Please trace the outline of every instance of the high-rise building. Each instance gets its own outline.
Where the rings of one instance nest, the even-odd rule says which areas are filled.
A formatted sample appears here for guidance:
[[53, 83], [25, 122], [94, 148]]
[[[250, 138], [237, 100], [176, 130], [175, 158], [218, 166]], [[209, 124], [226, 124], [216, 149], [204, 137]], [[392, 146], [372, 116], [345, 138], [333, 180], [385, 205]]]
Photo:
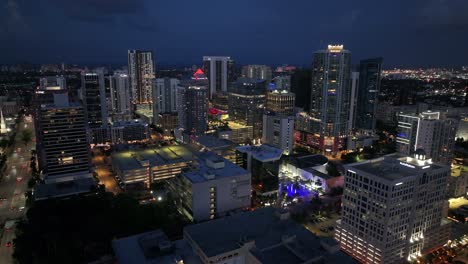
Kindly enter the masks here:
[[154, 80], [153, 87], [153, 112], [154, 124], [158, 123], [158, 118], [159, 114], [164, 113], [168, 113], [177, 112], [178, 92], [177, 88], [181, 82], [177, 79], [173, 78], [159, 78]]
[[263, 80], [257, 80], [245, 78], [239, 78], [236, 83], [234, 83], [229, 92], [229, 115], [232, 120], [243, 125], [252, 126], [254, 133], [254, 138], [259, 138], [262, 136], [263, 120], [263, 115], [266, 98], [266, 82]]
[[266, 96], [266, 103], [265, 112], [273, 112], [277, 114], [287, 115], [290, 116], [294, 115], [295, 99], [295, 94], [287, 91], [288, 90], [274, 90], [267, 93]]
[[177, 105], [178, 125], [176, 125], [180, 128], [185, 128], [185, 127], [187, 123], [187, 112], [186, 95], [187, 87], [183, 86], [179, 86], [176, 88], [178, 93], [177, 100]]
[[130, 83], [129, 76], [126, 74], [117, 73], [109, 77], [110, 79], [110, 106], [112, 118], [113, 121], [121, 121], [128, 120], [131, 116], [131, 98]]
[[234, 60], [229, 57], [211, 56], [203, 56], [203, 71], [208, 78], [209, 82], [209, 94], [210, 100], [214, 94], [228, 91], [228, 83], [234, 81], [235, 68]]
[[46, 178], [65, 177], [80, 174], [86, 174], [90, 172], [89, 153], [89, 149], [84, 110], [80, 104], [69, 103], [68, 98], [68, 94], [62, 93], [60, 94], [53, 94], [54, 102], [50, 104], [42, 104], [39, 109], [39, 114], [36, 118], [37, 133], [37, 147], [40, 167]]
[[263, 131], [262, 142], [283, 150], [283, 154], [288, 155], [293, 153], [293, 149], [294, 123], [294, 116], [290, 116], [272, 113], [268, 113], [263, 115]]
[[354, 129], [358, 130], [363, 130], [374, 131], [376, 122], [375, 114], [376, 114], [379, 93], [380, 89], [381, 75], [383, 59], [381, 58], [375, 58], [371, 59], [363, 60], [360, 62], [359, 75], [359, 83], [357, 91], [357, 97], [355, 121]]
[[207, 123], [208, 101], [208, 91], [205, 87], [189, 86], [185, 91], [186, 115], [185, 113], [186, 125], [183, 127], [188, 131], [195, 134], [203, 134], [207, 129]]
[[432, 163], [431, 159], [427, 158], [423, 150], [418, 149], [412, 157], [388, 156], [346, 166], [344, 194], [342, 200], [342, 218], [337, 223], [335, 237], [340, 243], [341, 249], [351, 255], [362, 263], [404, 263], [415, 260], [424, 253], [446, 243], [449, 237], [450, 229], [449, 221], [445, 219], [444, 208], [447, 202], [445, 198], [447, 179], [450, 175], [450, 167], [440, 164]]
[[458, 120], [453, 118], [442, 118], [441, 112], [422, 112], [420, 115], [399, 113], [397, 116], [398, 120], [398, 131], [396, 140], [397, 144], [397, 151], [406, 155], [411, 155], [417, 149], [422, 148], [426, 151], [427, 155], [435, 161], [440, 163], [449, 164], [452, 162], [455, 139], [458, 124]]
[[272, 78], [272, 72], [271, 67], [270, 67], [266, 65], [247, 65], [242, 67], [242, 77], [254, 79], [258, 79], [265, 80], [269, 84]]
[[359, 80], [359, 72], [352, 72], [351, 75], [351, 87], [350, 104], [350, 108], [348, 124], [348, 130], [354, 132], [356, 115], [357, 100], [358, 100], [357, 96], [358, 92]]
[[273, 80], [274, 86], [275, 84], [275, 89], [281, 90], [285, 90], [290, 91], [291, 89], [291, 76], [289, 75], [278, 75], [280, 76], [276, 76]]
[[108, 118], [108, 111], [105, 92], [104, 81], [104, 77], [102, 73], [90, 72], [82, 73], [81, 78], [81, 97], [83, 102], [83, 106], [85, 110], [87, 124], [89, 131], [90, 143], [96, 144], [103, 143], [107, 140]]
[[150, 104], [152, 100], [152, 91], [153, 79], [155, 78], [155, 74], [153, 52], [151, 51], [129, 50], [128, 53], [128, 72], [130, 77], [130, 81], [132, 96], [132, 102], [135, 104]]
[[312, 118], [319, 123], [319, 130], [310, 132], [319, 134], [320, 149], [328, 152], [335, 153], [344, 147], [344, 139], [349, 135], [348, 126], [351, 86], [350, 78], [351, 76], [351, 53], [343, 48], [343, 45], [329, 45], [327, 49], [315, 52], [313, 61], [310, 112]]

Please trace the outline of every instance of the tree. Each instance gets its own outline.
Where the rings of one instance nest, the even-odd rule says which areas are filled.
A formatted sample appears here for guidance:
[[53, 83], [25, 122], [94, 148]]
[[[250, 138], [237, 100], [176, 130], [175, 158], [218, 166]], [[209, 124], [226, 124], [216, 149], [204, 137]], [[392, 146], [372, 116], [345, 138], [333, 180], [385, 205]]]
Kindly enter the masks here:
[[32, 131], [28, 129], [24, 130], [23, 129], [21, 136], [21, 140], [26, 146], [32, 139]]

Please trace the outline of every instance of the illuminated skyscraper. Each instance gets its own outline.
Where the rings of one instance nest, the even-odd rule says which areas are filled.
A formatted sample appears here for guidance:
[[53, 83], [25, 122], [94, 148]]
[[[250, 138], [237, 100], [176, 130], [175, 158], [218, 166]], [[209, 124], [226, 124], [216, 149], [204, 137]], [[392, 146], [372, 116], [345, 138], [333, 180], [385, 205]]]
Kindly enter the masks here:
[[228, 83], [234, 81], [235, 68], [234, 67], [234, 60], [229, 57], [211, 56], [203, 56], [203, 71], [207, 77], [209, 81], [209, 94], [210, 100], [214, 94], [219, 93], [227, 92], [228, 88]]
[[344, 140], [349, 133], [348, 128], [351, 88], [350, 76], [351, 74], [351, 53], [344, 49], [342, 45], [329, 45], [327, 49], [315, 52], [313, 62], [310, 114], [314, 121], [318, 123], [317, 130], [311, 132], [319, 136], [319, 144], [321, 149], [327, 152], [335, 153], [343, 148]]
[[147, 104], [151, 103], [152, 99], [152, 89], [153, 79], [155, 78], [154, 67], [154, 60], [152, 51], [128, 50], [128, 70], [130, 78], [130, 82], [132, 94], [132, 102], [135, 104]]
[[125, 120], [131, 117], [131, 98], [130, 83], [129, 76], [126, 74], [117, 73], [110, 77], [110, 105], [109, 109], [111, 109], [112, 113], [112, 117], [113, 121], [120, 121]]
[[203, 134], [207, 129], [207, 123], [208, 101], [208, 90], [204, 87], [190, 86], [185, 91], [186, 112], [185, 119], [186, 122], [185, 129], [190, 132], [196, 134]]

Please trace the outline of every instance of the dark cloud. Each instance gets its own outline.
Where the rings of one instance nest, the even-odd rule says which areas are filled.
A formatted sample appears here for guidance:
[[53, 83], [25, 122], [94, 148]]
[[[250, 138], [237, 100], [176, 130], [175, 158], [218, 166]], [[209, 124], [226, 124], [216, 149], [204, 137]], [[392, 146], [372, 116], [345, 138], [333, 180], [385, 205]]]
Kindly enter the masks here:
[[153, 49], [156, 53], [157, 62], [199, 64], [203, 55], [231, 55], [240, 63], [292, 64], [309, 65], [314, 51], [324, 47], [329, 43], [341, 43], [353, 52], [353, 61], [372, 56], [384, 56], [387, 66], [400, 65], [460, 65], [468, 61], [468, 53], [460, 53], [468, 44], [468, 0], [371, 0], [349, 1], [345, 0], [325, 1], [295, 0], [287, 3], [283, 0], [241, 0], [231, 1], [209, 0], [70, 0], [0, 0], [0, 48], [3, 52], [0, 63], [24, 61], [51, 63], [58, 60], [73, 63], [126, 63], [126, 49], [137, 48]]

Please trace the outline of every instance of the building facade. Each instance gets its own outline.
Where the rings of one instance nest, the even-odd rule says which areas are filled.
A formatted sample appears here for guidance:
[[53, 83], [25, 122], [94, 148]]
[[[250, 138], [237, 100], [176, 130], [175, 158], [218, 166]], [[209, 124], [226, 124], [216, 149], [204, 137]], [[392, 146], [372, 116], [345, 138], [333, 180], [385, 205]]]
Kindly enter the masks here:
[[355, 124], [354, 128], [357, 130], [364, 130], [373, 131], [375, 130], [377, 105], [380, 88], [382, 66], [383, 60], [382, 58], [374, 58], [360, 61], [359, 82], [357, 93], [357, 99], [355, 120]]
[[398, 122], [398, 128], [396, 141], [397, 143], [397, 151], [406, 155], [411, 155], [416, 149], [421, 148], [425, 150], [428, 156], [432, 158], [434, 161], [446, 164], [450, 164], [453, 158], [453, 152], [455, 141], [456, 133], [458, 126], [458, 120], [453, 118], [446, 118], [442, 117], [440, 112], [432, 112], [429, 111], [418, 114], [420, 115], [401, 113], [397, 114]]
[[108, 111], [104, 83], [104, 77], [102, 73], [92, 72], [88, 72], [86, 73], [82, 73], [81, 78], [81, 96], [86, 115], [86, 119], [90, 138], [89, 142], [92, 144], [98, 144], [106, 142], [108, 139]]
[[234, 60], [230, 57], [214, 56], [203, 56], [203, 71], [207, 77], [209, 82], [209, 98], [211, 99], [215, 93], [228, 92], [228, 84], [234, 80], [235, 71], [235, 67]]
[[345, 183], [343, 198], [342, 218], [338, 221], [335, 236], [340, 243], [343, 250], [357, 259], [362, 263], [404, 263], [408, 261], [414, 261], [424, 253], [447, 242], [450, 230], [448, 222], [443, 214], [443, 209], [447, 201], [445, 200], [447, 180], [450, 173], [450, 167], [440, 164], [432, 163], [431, 159], [427, 158], [423, 150], [417, 150], [413, 157], [388, 156], [346, 166]]
[[171, 192], [176, 195], [176, 202], [180, 211], [190, 219], [194, 221], [203, 221], [225, 216], [229, 212], [245, 209], [250, 206], [251, 184], [251, 176], [248, 171], [217, 155], [211, 152], [200, 153], [197, 161], [192, 170], [182, 173], [172, 180], [169, 184]]
[[269, 84], [272, 79], [272, 68], [266, 65], [247, 65], [242, 67], [242, 77], [248, 78], [265, 80]]
[[205, 87], [190, 86], [185, 91], [185, 102], [186, 112], [185, 116], [186, 124], [184, 127], [188, 132], [196, 134], [203, 134], [207, 129], [208, 102], [208, 91]]
[[351, 84], [350, 80], [351, 74], [351, 53], [344, 49], [342, 45], [329, 45], [326, 50], [320, 50], [314, 53], [310, 110], [310, 114], [319, 125], [319, 129], [311, 132], [315, 134], [319, 135], [319, 148], [324, 151], [334, 153], [343, 148], [345, 138], [349, 135], [348, 127], [351, 89]]
[[271, 113], [263, 115], [263, 131], [262, 142], [273, 146], [282, 150], [284, 155], [289, 155], [293, 153], [294, 139], [294, 116], [289, 116]]
[[110, 107], [109, 107], [112, 117], [112, 121], [122, 121], [127, 120], [131, 118], [131, 101], [130, 80], [127, 74], [117, 73], [109, 77], [110, 83]]
[[89, 147], [88, 143], [86, 118], [84, 108], [79, 104], [73, 104], [68, 102], [68, 94], [63, 93], [54, 95], [54, 103], [50, 104], [42, 104], [39, 109], [36, 121], [38, 161], [43, 174], [48, 178], [66, 177], [71, 175], [86, 174], [90, 172]]
[[266, 96], [266, 105], [265, 109], [266, 113], [271, 112], [284, 115], [292, 116], [294, 115], [295, 99], [295, 94], [287, 91], [288, 90], [274, 90], [267, 93]]
[[153, 84], [153, 113], [154, 123], [157, 124], [158, 122], [159, 114], [164, 113], [172, 113], [177, 112], [178, 92], [178, 87], [180, 83], [179, 79], [171, 78], [156, 78]]
[[130, 83], [132, 95], [132, 104], [150, 104], [152, 100], [152, 88], [153, 80], [155, 77], [155, 67], [153, 53], [152, 51], [130, 50], [128, 52], [128, 71], [130, 79]]
[[264, 109], [266, 100], [266, 82], [262, 80], [258, 80], [243, 78], [239, 78], [235, 84], [234, 83], [229, 92], [229, 113], [230, 119], [240, 124], [253, 127], [254, 138], [261, 138], [263, 126], [262, 127]]

